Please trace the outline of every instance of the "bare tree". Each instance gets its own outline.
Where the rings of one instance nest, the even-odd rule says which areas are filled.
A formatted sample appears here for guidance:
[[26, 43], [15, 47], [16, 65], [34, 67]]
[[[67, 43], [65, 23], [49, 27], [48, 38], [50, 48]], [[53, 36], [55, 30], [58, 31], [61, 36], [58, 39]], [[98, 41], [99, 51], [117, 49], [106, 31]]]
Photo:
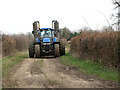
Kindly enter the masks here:
[[119, 6], [120, 8], [120, 0], [113, 0], [113, 4], [117, 5], [116, 6], [114, 9], [118, 8]]
[[105, 14], [97, 10], [96, 12], [100, 13], [105, 19], [109, 26], [109, 28], [112, 28], [110, 22], [109, 21], [105, 15]]
[[117, 30], [120, 30], [120, 0], [112, 0], [112, 2], [115, 6], [116, 7], [112, 10], [117, 10], [117, 13], [114, 14], [114, 12], [111, 16], [111, 20], [113, 17], [113, 24], [111, 24], [117, 28]]

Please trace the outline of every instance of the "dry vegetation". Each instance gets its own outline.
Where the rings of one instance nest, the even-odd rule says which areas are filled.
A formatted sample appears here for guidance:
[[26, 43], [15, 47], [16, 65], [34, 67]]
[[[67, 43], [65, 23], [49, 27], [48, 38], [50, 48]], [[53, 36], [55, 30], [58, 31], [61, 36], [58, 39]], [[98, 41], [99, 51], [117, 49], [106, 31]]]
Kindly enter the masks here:
[[71, 40], [71, 52], [72, 54], [80, 59], [87, 60], [92, 60], [90, 61], [98, 62], [104, 64], [104, 65], [114, 69], [117, 68], [118, 68], [118, 31], [116, 31], [109, 29], [111, 30], [103, 31], [96, 31], [84, 30], [79, 33], [79, 36], [73, 37]]
[[28, 34], [24, 35], [26, 34], [21, 34], [11, 35], [7, 35], [3, 34], [2, 37], [2, 57], [14, 55], [16, 52], [21, 51], [27, 50], [29, 41], [32, 40], [33, 40], [33, 38], [31, 34], [29, 32]]

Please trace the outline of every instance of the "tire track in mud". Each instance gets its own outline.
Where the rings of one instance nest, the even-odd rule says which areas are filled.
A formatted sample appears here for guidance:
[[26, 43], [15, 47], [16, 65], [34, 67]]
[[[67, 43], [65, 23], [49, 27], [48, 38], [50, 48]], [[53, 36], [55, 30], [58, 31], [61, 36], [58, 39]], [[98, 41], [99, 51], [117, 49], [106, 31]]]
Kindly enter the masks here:
[[[43, 58], [39, 59], [35, 58], [28, 58], [23, 61], [19, 68], [17, 68], [17, 69], [12, 76], [11, 79], [14, 83], [15, 84], [11, 85], [12, 87], [19, 88], [96, 88], [109, 87], [107, 84], [107, 86], [102, 84], [102, 82], [96, 79], [90, 78], [87, 79], [81, 78], [78, 72], [78, 71], [71, 69], [67, 66], [62, 65], [60, 62], [59, 58], [55, 58], [49, 57], [51, 58]], [[40, 61], [41, 61], [43, 60], [42, 66], [40, 66]]]
[[[51, 60], [45, 59], [44, 61], [44, 65], [42, 66], [44, 66], [42, 70], [47, 77], [47, 79], [48, 77], [50, 81], [51, 80], [56, 81], [59, 86], [63, 88], [91, 88], [89, 87], [93, 88], [96, 87], [100, 87], [101, 84], [97, 81], [92, 81], [94, 82], [87, 81], [80, 78], [76, 77], [77, 76], [71, 73], [67, 73], [65, 74], [63, 69], [61, 68], [64, 67], [64, 66], [56, 62], [56, 59], [49, 59]], [[66, 69], [65, 71], [67, 71]]]
[[[23, 62], [21, 66], [16, 72], [13, 76], [12, 78], [12, 82], [13, 80], [15, 84], [16, 82], [16, 86], [14, 86], [12, 87], [19, 88], [49, 88], [47, 87], [51, 88], [54, 87], [58, 87], [58, 86], [55, 81], [49, 80], [46, 76], [42, 71], [39, 63], [42, 59], [33, 59], [29, 58], [27, 59]], [[44, 62], [44, 59], [43, 60]]]

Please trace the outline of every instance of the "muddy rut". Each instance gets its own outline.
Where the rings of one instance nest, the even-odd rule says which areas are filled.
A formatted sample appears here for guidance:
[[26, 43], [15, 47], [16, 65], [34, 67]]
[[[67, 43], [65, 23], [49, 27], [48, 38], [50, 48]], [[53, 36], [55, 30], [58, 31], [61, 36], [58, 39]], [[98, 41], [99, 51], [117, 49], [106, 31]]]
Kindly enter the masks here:
[[72, 68], [68, 66], [63, 66], [65, 65], [61, 64], [61, 60], [58, 58], [48, 57], [50, 58], [33, 59], [35, 58], [28, 58], [23, 61], [16, 70], [11, 76], [11, 80], [10, 81], [12, 82], [10, 86], [14, 88], [14, 87], [17, 88], [98, 88], [113, 87], [112, 85], [103, 81], [89, 77], [79, 72], [74, 68], [72, 66]]

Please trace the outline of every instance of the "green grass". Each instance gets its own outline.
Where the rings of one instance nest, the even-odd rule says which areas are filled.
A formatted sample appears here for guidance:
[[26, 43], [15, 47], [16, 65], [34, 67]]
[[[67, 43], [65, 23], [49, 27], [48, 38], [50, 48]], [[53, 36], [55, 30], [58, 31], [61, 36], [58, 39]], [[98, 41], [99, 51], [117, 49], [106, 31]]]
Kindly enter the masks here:
[[70, 48], [70, 44], [68, 44], [64, 47], [69, 48]]
[[9, 69], [20, 62], [24, 60], [24, 58], [27, 58], [28, 56], [27, 52], [19, 52], [17, 53], [13, 56], [8, 56], [2, 59], [2, 75], [3, 77], [7, 75], [8, 75], [8, 73]]
[[84, 60], [80, 60], [77, 58], [76, 58], [73, 56], [72, 56], [67, 50], [66, 55], [62, 56], [61, 59], [63, 64], [71, 66], [75, 66], [79, 69], [78, 70], [88, 74], [89, 75], [94, 75], [106, 80], [113, 81], [118, 81], [118, 71], [116, 70], [112, 70], [106, 67], [101, 64], [89, 61]]
[[39, 61], [39, 62], [41, 69], [43, 67], [43, 63], [44, 63], [43, 59]]

